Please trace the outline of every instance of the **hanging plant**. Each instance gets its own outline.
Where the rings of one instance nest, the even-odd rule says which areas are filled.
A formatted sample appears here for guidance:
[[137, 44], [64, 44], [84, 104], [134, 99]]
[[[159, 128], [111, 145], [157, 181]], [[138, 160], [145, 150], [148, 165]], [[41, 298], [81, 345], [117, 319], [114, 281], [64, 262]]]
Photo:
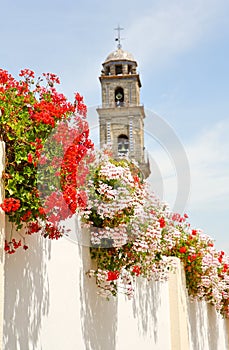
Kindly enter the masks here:
[[169, 269], [172, 263], [166, 257], [162, 257], [160, 253], [160, 245], [161, 233], [160, 220], [158, 220], [160, 210], [159, 207], [157, 215], [152, 215], [152, 210], [158, 202], [157, 198], [149, 193], [146, 183], [142, 179], [140, 170], [134, 162], [124, 158], [118, 160], [112, 159], [108, 154], [102, 154], [91, 167], [86, 190], [88, 199], [87, 206], [82, 212], [81, 217], [84, 227], [85, 225], [90, 229], [91, 241], [91, 257], [97, 262], [97, 269], [88, 271], [89, 276], [95, 276], [100, 294], [109, 298], [110, 295], [117, 295], [118, 289], [121, 290], [130, 298], [133, 294], [134, 281], [137, 276], [141, 276], [145, 277], [149, 280], [154, 279], [162, 280], [167, 279]]
[[151, 280], [157, 280], [164, 281], [168, 279], [169, 272], [175, 269], [175, 262], [173, 257], [179, 258], [185, 270], [187, 289], [191, 299], [204, 300], [212, 304], [225, 317], [229, 317], [229, 257], [222, 251], [218, 252], [215, 248], [213, 240], [199, 229], [193, 229], [187, 221], [188, 214], [181, 215], [170, 211], [168, 206], [157, 198], [148, 188], [147, 183], [142, 180], [138, 166], [127, 159], [114, 160], [108, 150], [100, 154], [91, 166], [87, 181], [86, 189], [88, 200], [87, 205], [81, 212], [82, 225], [86, 226], [90, 229], [91, 241], [90, 253], [92, 258], [96, 263], [97, 267], [88, 271], [88, 276], [96, 278], [99, 294], [109, 299], [112, 295], [116, 296], [120, 291], [130, 298], [134, 295], [134, 285], [136, 278], [141, 277]]
[[[18, 232], [23, 228], [27, 235], [38, 231], [46, 237], [58, 239], [63, 233], [63, 229], [59, 227], [59, 221], [74, 213], [81, 204], [81, 196], [77, 190], [78, 178], [82, 179], [83, 169], [79, 175], [79, 169], [83, 160], [92, 146], [89, 136], [89, 131], [86, 119], [86, 108], [80, 95], [76, 92], [74, 103], [70, 103], [64, 95], [57, 92], [54, 85], [59, 83], [59, 79], [56, 75], [49, 73], [45, 74], [35, 82], [35, 73], [27, 68], [21, 71], [19, 81], [12, 77], [7, 71], [0, 69], [0, 140], [5, 142], [6, 148], [6, 158], [3, 176], [5, 191], [5, 199], [0, 205], [5, 212], [9, 220]], [[13, 229], [7, 235], [5, 250], [9, 253], [14, 253], [17, 248], [22, 245], [27, 250], [24, 235], [18, 242], [12, 235]], [[49, 138], [54, 129], [52, 145], [48, 152], [44, 152], [45, 143]], [[57, 201], [61, 193], [66, 201]], [[73, 121], [70, 127], [68, 122], [70, 117]], [[74, 195], [68, 190], [74, 187]], [[45, 173], [40, 171], [45, 165]], [[52, 177], [52, 183], [46, 181]], [[45, 189], [45, 183], [50, 187]], [[43, 191], [47, 191], [45, 197]], [[60, 168], [56, 167], [57, 162]]]

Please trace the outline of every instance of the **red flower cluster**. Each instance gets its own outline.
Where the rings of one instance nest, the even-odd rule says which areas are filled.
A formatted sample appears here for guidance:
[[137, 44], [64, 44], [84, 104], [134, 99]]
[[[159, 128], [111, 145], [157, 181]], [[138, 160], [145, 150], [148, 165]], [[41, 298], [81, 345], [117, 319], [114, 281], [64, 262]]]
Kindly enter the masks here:
[[186, 253], [187, 249], [185, 246], [182, 246], [179, 250], [180, 253], [182, 254]]
[[228, 264], [224, 264], [222, 272], [225, 273], [228, 271], [229, 265]]
[[20, 201], [19, 199], [11, 198], [6, 198], [0, 206], [4, 212], [5, 211], [7, 213], [13, 212], [17, 211], [20, 207]]
[[41, 229], [41, 227], [37, 221], [32, 221], [34, 222], [30, 222], [27, 227], [27, 234], [30, 234], [28, 235], [39, 232]]
[[77, 112], [84, 117], [86, 117], [87, 112], [87, 108], [85, 104], [83, 102], [83, 97], [77, 92], [75, 95], [75, 105], [77, 108]]
[[59, 77], [52, 73], [43, 73], [43, 76], [46, 77], [47, 80], [50, 86], [55, 83], [60, 84], [60, 80]]
[[28, 163], [32, 163], [33, 161], [33, 157], [31, 153], [30, 152], [27, 156]]
[[35, 76], [35, 75], [34, 71], [33, 71], [29, 69], [24, 69], [23, 71], [22, 69], [19, 75], [19, 76], [29, 78], [34, 78]]
[[164, 228], [166, 225], [165, 219], [162, 217], [158, 219], [158, 220], [160, 224], [160, 228]]
[[172, 220], [174, 221], [181, 222], [179, 223], [185, 222], [188, 217], [189, 216], [185, 213], [183, 217], [178, 213], [173, 213], [172, 216]]
[[120, 272], [118, 271], [108, 271], [107, 277], [107, 281], [110, 281], [117, 280], [119, 277]]
[[5, 248], [4, 248], [7, 253], [9, 254], [13, 254], [16, 250], [17, 249], [21, 246], [21, 240], [18, 241], [18, 242], [13, 238], [11, 242], [9, 242], [5, 241]]
[[[4, 249], [8, 254], [12, 254], [15, 253], [15, 252], [18, 248], [22, 246], [22, 244], [21, 240], [17, 241], [13, 238], [11, 242], [9, 242], [5, 241], [5, 245]], [[28, 247], [25, 243], [23, 246], [24, 251], [25, 250], [29, 249], [28, 248]]]
[[60, 231], [56, 226], [49, 223], [50, 224], [46, 224], [44, 237], [46, 238], [47, 237], [51, 239], [58, 239], [63, 236], [63, 232]]
[[218, 260], [221, 264], [222, 263], [223, 257], [223, 256], [226, 254], [222, 251], [219, 252]]
[[[0, 69], [0, 85], [4, 86], [5, 85], [9, 84], [9, 81], [13, 81], [13, 80], [12, 76], [8, 74], [8, 72], [2, 69]], [[1, 90], [5, 90], [3, 88], [3, 86]]]
[[[43, 74], [43, 77], [34, 82], [35, 75], [32, 70], [24, 69], [19, 73], [22, 78], [18, 81], [5, 71], [0, 68], [0, 122], [4, 124], [2, 139], [7, 143], [8, 156], [6, 160], [5, 179], [6, 199], [0, 206], [8, 215], [11, 222], [15, 224], [16, 229], [20, 229], [22, 225], [26, 227], [26, 234], [39, 232], [44, 236], [55, 240], [64, 234], [58, 223], [76, 212], [77, 208], [86, 206], [87, 198], [84, 191], [81, 187], [88, 172], [86, 158], [88, 150], [94, 146], [89, 138], [89, 131], [88, 124], [85, 120], [87, 109], [80, 94], [76, 92], [74, 102], [70, 103], [64, 95], [56, 91], [54, 84], [59, 84], [60, 80], [55, 74], [49, 73]], [[12, 253], [21, 245], [10, 237], [5, 251]], [[49, 142], [52, 134], [51, 130], [56, 127], [56, 132], [53, 138], [56, 142], [49, 149], [51, 154], [45, 154], [46, 141]], [[47, 185], [48, 179], [54, 179], [52, 186]], [[43, 201], [39, 194], [40, 193], [47, 194]], [[22, 132], [15, 132], [14, 123]], [[42, 165], [45, 173], [40, 176]], [[39, 165], [39, 174], [36, 166]], [[41, 220], [41, 225], [36, 219]], [[27, 249], [26, 244], [23, 249]], [[42, 178], [43, 183], [39, 182]]]
[[141, 267], [137, 266], [134, 266], [132, 272], [137, 276], [139, 276], [141, 273]]
[[31, 217], [32, 213], [29, 209], [21, 218], [21, 221], [26, 221]]
[[63, 115], [68, 115], [75, 112], [75, 106], [67, 102], [67, 100], [62, 94], [58, 94], [54, 88], [51, 95], [50, 95], [48, 100], [44, 99], [40, 100], [42, 101], [37, 101], [33, 106], [29, 108], [30, 117], [38, 123], [43, 123], [52, 126], [52, 128], [56, 125], [56, 121], [62, 119]]
[[188, 261], [190, 262], [194, 262], [192, 261], [196, 260], [197, 256], [197, 254], [193, 254], [188, 256]]

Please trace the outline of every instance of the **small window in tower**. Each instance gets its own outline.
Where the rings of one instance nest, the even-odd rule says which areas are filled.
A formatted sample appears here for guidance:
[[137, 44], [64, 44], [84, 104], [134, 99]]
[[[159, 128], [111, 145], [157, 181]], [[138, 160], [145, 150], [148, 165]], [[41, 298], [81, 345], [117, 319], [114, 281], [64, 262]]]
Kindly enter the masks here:
[[122, 74], [122, 65], [116, 65], [115, 68], [115, 74], [118, 75]]
[[106, 67], [105, 73], [106, 75], [110, 75], [110, 66]]
[[130, 65], [128, 65], [128, 74], [132, 74], [132, 66]]
[[123, 134], [118, 137], [118, 153], [122, 155], [126, 155], [128, 153], [129, 149], [129, 140], [127, 136]]
[[119, 87], [115, 89], [115, 103], [117, 107], [120, 107], [124, 105], [124, 93], [123, 88]]

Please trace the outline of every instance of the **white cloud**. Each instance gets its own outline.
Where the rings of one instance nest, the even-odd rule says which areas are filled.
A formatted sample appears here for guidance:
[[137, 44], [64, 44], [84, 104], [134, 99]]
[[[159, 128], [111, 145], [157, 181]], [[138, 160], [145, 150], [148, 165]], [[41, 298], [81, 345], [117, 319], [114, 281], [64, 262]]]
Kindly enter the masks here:
[[185, 148], [189, 159], [191, 172], [191, 183], [192, 183], [190, 199], [187, 209], [190, 216], [192, 226], [198, 227], [202, 229], [208, 234], [214, 238], [217, 249], [224, 249], [229, 254], [229, 192], [229, 137], [229, 120], [222, 120], [206, 130], [202, 133]]
[[191, 49], [192, 47], [196, 45], [202, 40], [207, 38], [210, 33], [217, 30], [216, 24], [218, 23], [219, 17], [224, 11], [227, 5], [225, 0], [193, 0], [187, 1], [173, 0], [161, 0], [157, 8], [153, 7], [148, 9], [147, 13], [138, 16], [127, 31], [128, 42], [134, 54], [142, 60], [142, 66], [151, 64], [152, 68], [156, 69], [163, 64], [167, 63], [177, 55]]
[[[176, 135], [165, 121], [161, 135], [158, 134], [157, 128], [153, 120], [151, 130], [148, 124], [146, 139], [146, 143], [149, 153], [151, 162], [155, 165], [151, 166], [151, 175], [152, 187], [156, 189], [156, 193], [159, 188], [159, 193], [164, 200], [168, 201], [171, 207], [175, 199], [176, 193], [181, 177], [177, 178], [179, 173], [183, 173], [183, 177], [190, 170], [191, 184], [191, 188], [189, 202], [189, 207], [195, 210], [201, 210], [208, 207], [218, 209], [219, 202], [224, 203], [224, 207], [229, 208], [229, 146], [229, 120], [223, 120], [204, 131], [200, 134], [187, 145], [182, 145], [179, 141]], [[163, 137], [163, 131], [167, 125], [167, 133]], [[187, 169], [187, 160], [190, 169]], [[189, 184], [187, 183], [184, 182], [184, 186]]]
[[225, 201], [225, 205], [229, 210], [229, 152], [228, 154], [229, 146], [229, 120], [225, 120], [218, 123], [212, 128], [207, 130], [194, 141], [186, 149], [190, 163], [192, 184], [191, 199], [191, 205], [195, 207], [195, 209], [202, 208], [203, 205], [213, 207], [218, 205], [218, 201]]

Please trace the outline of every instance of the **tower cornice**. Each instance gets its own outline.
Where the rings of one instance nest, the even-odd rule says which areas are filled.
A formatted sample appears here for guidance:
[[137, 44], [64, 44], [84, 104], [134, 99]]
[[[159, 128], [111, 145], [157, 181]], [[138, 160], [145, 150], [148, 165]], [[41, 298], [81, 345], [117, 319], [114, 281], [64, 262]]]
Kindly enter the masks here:
[[137, 80], [138, 82], [139, 87], [143, 86], [141, 84], [141, 83], [139, 74], [124, 74], [120, 75], [103, 75], [99, 76], [99, 79], [101, 83], [104, 80], [108, 80], [112, 81], [113, 80], [117, 80], [118, 77], [119, 80], [126, 79]]

